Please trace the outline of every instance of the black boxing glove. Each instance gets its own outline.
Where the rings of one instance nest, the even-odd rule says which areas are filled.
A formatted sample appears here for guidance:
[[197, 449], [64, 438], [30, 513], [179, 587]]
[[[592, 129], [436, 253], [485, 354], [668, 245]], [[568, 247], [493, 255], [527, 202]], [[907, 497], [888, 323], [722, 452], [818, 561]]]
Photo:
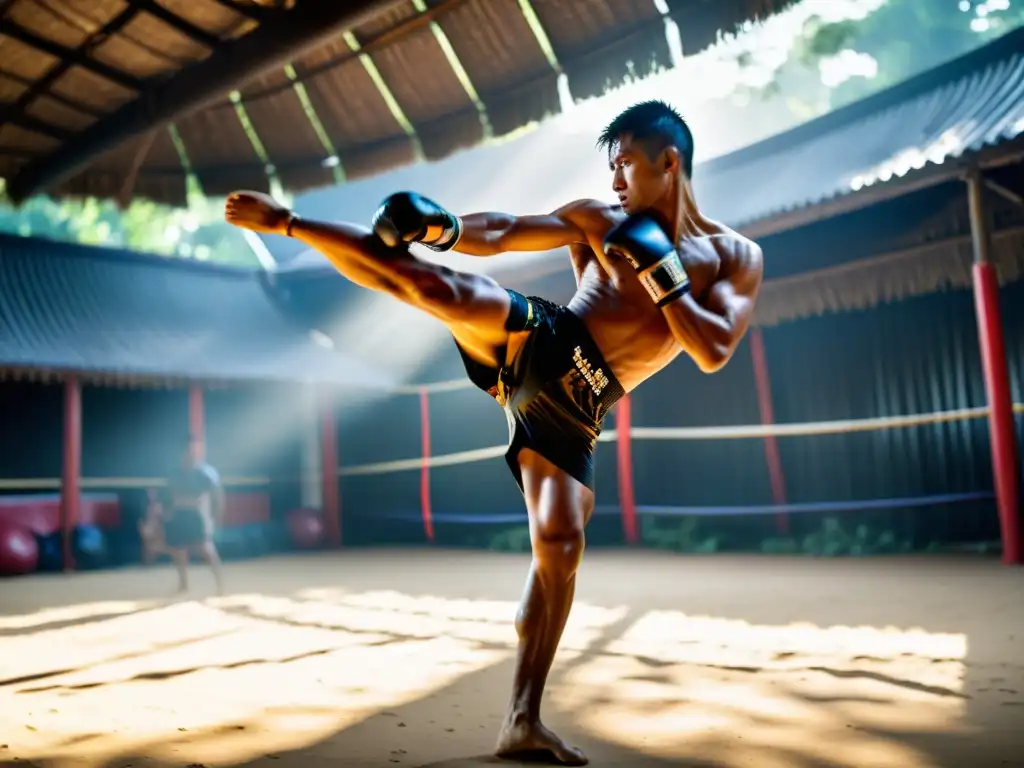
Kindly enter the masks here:
[[657, 306], [663, 307], [690, 289], [690, 282], [676, 249], [657, 221], [648, 215], [636, 214], [630, 216], [611, 230], [603, 241], [606, 253], [622, 255], [632, 265], [641, 283]]
[[385, 199], [373, 217], [372, 226], [376, 235], [389, 247], [396, 247], [404, 243], [418, 242], [436, 251], [448, 251], [456, 245], [462, 233], [461, 220], [428, 198], [413, 192], [400, 192], [391, 195]]

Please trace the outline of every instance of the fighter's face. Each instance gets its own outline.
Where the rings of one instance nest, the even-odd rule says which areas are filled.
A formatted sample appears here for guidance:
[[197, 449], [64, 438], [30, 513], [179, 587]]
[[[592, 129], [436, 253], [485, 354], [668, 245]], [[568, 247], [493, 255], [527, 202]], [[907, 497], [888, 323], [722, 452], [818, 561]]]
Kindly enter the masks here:
[[620, 138], [619, 142], [613, 149], [610, 165], [613, 174], [612, 187], [617, 196], [624, 212], [630, 214], [654, 208], [658, 202], [671, 192], [674, 169], [672, 158], [658, 157], [652, 160], [640, 145], [634, 142], [629, 135]]

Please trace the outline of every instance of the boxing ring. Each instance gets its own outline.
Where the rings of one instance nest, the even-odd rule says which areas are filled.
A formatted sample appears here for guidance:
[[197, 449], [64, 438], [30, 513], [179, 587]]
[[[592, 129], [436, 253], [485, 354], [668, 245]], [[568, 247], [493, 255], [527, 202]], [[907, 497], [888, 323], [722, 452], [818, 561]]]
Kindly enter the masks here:
[[[791, 521], [794, 516], [819, 519], [840, 518], [846, 513], [878, 512], [964, 506], [975, 510], [992, 504], [995, 495], [987, 489], [954, 492], [816, 501], [789, 501], [785, 493], [785, 473], [779, 453], [779, 442], [807, 437], [843, 436], [876, 432], [924, 432], [930, 428], [981, 425], [990, 413], [988, 407], [967, 407], [904, 415], [838, 419], [799, 423], [776, 423], [769, 417], [761, 423], [720, 426], [641, 426], [634, 424], [630, 395], [616, 405], [601, 435], [597, 457], [599, 489], [594, 521], [615, 540], [604, 543], [651, 544], [641, 533], [643, 524], [697, 518], [770, 518], [779, 540], [794, 538]], [[410, 430], [418, 439], [419, 456], [361, 463], [343, 463], [338, 472], [342, 498], [355, 478], [368, 482], [367, 487], [380, 491], [382, 482], [402, 477], [406, 503], [409, 499], [410, 475], [417, 478], [417, 504], [400, 509], [342, 505], [342, 515], [349, 523], [363, 521], [401, 524], [406, 531], [420, 530], [405, 541], [437, 542], [437, 527], [486, 530], [512, 526], [526, 527], [521, 503], [511, 507], [504, 499], [492, 504], [502, 511], [474, 512], [451, 511], [436, 503], [439, 488], [453, 481], [435, 478], [439, 469], [469, 468], [487, 463], [504, 473], [505, 443], [442, 453], [432, 451], [432, 403], [440, 396], [474, 389], [465, 379], [453, 379], [415, 387], [397, 387], [389, 392], [390, 398], [416, 402], [415, 426]], [[678, 441], [694, 444], [741, 441], [763, 445], [762, 469], [771, 487], [772, 503], [728, 504], [649, 503], [634, 479], [634, 445]], [[998, 549], [997, 532], [990, 541], [979, 543], [979, 549]], [[613, 475], [613, 492], [600, 486], [606, 474]], [[837, 552], [808, 552], [804, 554], [872, 554], [868, 551]], [[1012, 410], [1018, 418], [1024, 414], [1024, 403], [1015, 403]], [[410, 416], [408, 405], [402, 409], [403, 419]], [[484, 407], [496, 410], [488, 397]]]
[[[427, 548], [359, 548], [229, 562], [225, 596], [212, 596], [209, 574], [195, 567], [193, 600], [163, 600], [175, 583], [170, 567], [30, 576], [11, 583], [0, 601], [0, 762], [13, 766], [240, 765], [465, 767], [495, 764], [488, 758], [503, 714], [515, 655], [513, 619], [530, 557], [524, 552], [484, 552], [444, 546], [467, 531], [523, 531], [526, 517], [503, 460], [504, 442], [451, 451], [482, 436], [467, 426], [484, 422], [497, 438], [505, 426], [489, 397], [457, 379], [393, 390], [367, 414], [376, 428], [359, 443], [351, 426], [329, 430], [346, 544], [367, 519]], [[831, 558], [749, 554], [683, 555], [677, 541], [658, 545], [659, 526], [687, 520], [757, 522], [797, 539], [802, 520], [875, 509], [989, 505], [985, 490], [922, 496], [761, 504], [699, 504], [709, 496], [679, 496], [680, 506], [661, 504], [633, 474], [645, 470], [639, 451], [675, 440], [712, 455], [718, 446], [744, 445], [775, 494], [771, 469], [789, 441], [847, 434], [903, 433], [957, 426], [957, 433], [982, 433], [986, 408], [949, 409], [907, 415], [721, 426], [647, 426], [642, 389], [614, 410], [598, 448], [598, 500], [574, 608], [550, 680], [544, 713], [548, 724], [587, 752], [594, 765], [724, 767], [1003, 766], [1022, 750], [1024, 580], [995, 559], [951, 555]], [[699, 379], [734, 403], [730, 373]], [[734, 376], [751, 402], [736, 418], [758, 409], [739, 355]], [[381, 504], [361, 508], [359, 483]], [[451, 509], [451, 492], [468, 501], [469, 509]], [[601, 536], [636, 545], [604, 549]], [[452, 420], [444, 405], [450, 396], [461, 420]], [[408, 426], [392, 439], [389, 420]], [[373, 461], [406, 450], [420, 455]]]

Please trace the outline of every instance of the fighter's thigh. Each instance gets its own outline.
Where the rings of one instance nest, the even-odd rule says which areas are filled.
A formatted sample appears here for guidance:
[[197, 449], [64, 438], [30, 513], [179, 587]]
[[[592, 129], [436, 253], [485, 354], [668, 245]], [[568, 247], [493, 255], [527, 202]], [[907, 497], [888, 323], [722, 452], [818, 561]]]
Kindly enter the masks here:
[[591, 490], [538, 453], [529, 449], [522, 449], [518, 457], [523, 483], [523, 488], [530, 521], [531, 537], [536, 550], [539, 545], [559, 543], [576, 546], [582, 551], [585, 527], [594, 509], [594, 495]]
[[509, 336], [506, 325], [511, 306], [509, 293], [492, 279], [486, 276], [444, 270], [444, 279], [448, 288], [438, 302], [425, 301], [427, 311], [445, 324], [463, 349], [483, 364], [500, 367], [505, 361], [496, 359], [496, 350], [507, 346]]
[[359, 242], [359, 247], [374, 255], [366, 261], [366, 267], [375, 270], [374, 288], [389, 293], [399, 300], [428, 314], [446, 325], [463, 348], [479, 362], [491, 366], [504, 362], [496, 360], [495, 352], [507, 342], [505, 327], [511, 303], [507, 292], [488, 276], [458, 271], [431, 261], [425, 261], [409, 251], [391, 251], [384, 249], [376, 238], [369, 235]]

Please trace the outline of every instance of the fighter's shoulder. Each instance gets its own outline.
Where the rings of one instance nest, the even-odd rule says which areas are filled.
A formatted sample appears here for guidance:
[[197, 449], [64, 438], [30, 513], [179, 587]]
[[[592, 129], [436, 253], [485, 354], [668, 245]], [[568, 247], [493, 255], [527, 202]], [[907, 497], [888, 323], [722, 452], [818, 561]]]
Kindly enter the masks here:
[[714, 241], [715, 249], [723, 260], [723, 266], [727, 266], [730, 272], [740, 272], [761, 271], [763, 264], [763, 254], [760, 247], [756, 242], [725, 225], [718, 222], [711, 221], [715, 229], [707, 236]]
[[612, 226], [625, 217], [619, 206], [594, 199], [581, 199], [572, 202], [560, 209], [559, 213], [577, 226], [588, 231]]

